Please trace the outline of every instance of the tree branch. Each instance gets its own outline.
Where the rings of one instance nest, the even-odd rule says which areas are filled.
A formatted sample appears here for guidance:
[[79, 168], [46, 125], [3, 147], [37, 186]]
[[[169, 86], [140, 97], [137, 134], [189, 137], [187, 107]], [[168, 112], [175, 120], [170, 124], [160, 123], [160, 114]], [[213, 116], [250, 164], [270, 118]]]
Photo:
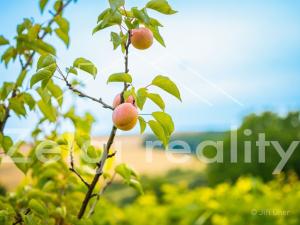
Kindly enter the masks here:
[[112, 153], [107, 156], [107, 158], [111, 158], [115, 156], [117, 152], [116, 151]]
[[69, 89], [70, 90], [75, 93], [78, 94], [79, 97], [87, 98], [100, 104], [105, 108], [112, 110], [114, 110], [114, 108], [106, 103], [100, 98], [98, 99], [94, 97], [88, 95], [79, 90], [72, 86], [69, 82], [67, 78], [67, 76], [65, 76], [57, 64], [57, 70], [62, 77], [66, 85]]
[[97, 197], [92, 205], [90, 210], [88, 214], [88, 217], [92, 216], [95, 210], [95, 208], [100, 199], [100, 198], [104, 193], [108, 187], [112, 184], [113, 180], [115, 179], [116, 173], [114, 173], [111, 179], [107, 182], [106, 183], [99, 191], [96, 196]]
[[[115, 126], [113, 126], [108, 140], [106, 146], [105, 146], [103, 155], [100, 161], [99, 161], [97, 170], [92, 182], [91, 181], [90, 187], [83, 201], [79, 212], [77, 216], [78, 220], [82, 218], [85, 212], [94, 190], [97, 183], [101, 176], [103, 172], [103, 167], [109, 154], [109, 151], [113, 143], [114, 139], [116, 135], [117, 129]], [[125, 46], [125, 58], [124, 56], [125, 64], [125, 73], [128, 73], [129, 70], [128, 65], [128, 61], [129, 49], [131, 42], [131, 33], [132, 32], [128, 31], [129, 37], [128, 35], [128, 40]], [[121, 103], [124, 103], [124, 100], [123, 93], [127, 90], [128, 86], [125, 82], [124, 87], [121, 96]]]
[[70, 164], [71, 168], [70, 166], [69, 170], [76, 174], [83, 183], [89, 188], [90, 186], [85, 180], [77, 171], [74, 166], [74, 164], [73, 151], [74, 147], [73, 142], [70, 150]]
[[98, 164], [96, 165], [98, 165], [95, 176], [94, 177], [92, 181], [84, 199], [81, 207], [77, 217], [80, 219], [82, 218], [86, 210], [87, 206], [89, 202], [92, 197], [93, 192], [97, 183], [101, 176], [103, 172], [103, 168], [107, 158], [109, 151], [109, 150], [113, 143], [114, 139], [116, 135], [117, 128], [114, 126], [113, 125], [110, 136], [104, 148], [103, 154]]
[[[47, 27], [50, 27], [53, 23], [55, 21], [55, 17], [59, 15], [72, 1], [73, 0], [69, 0], [64, 4], [62, 3], [56, 14], [54, 14], [52, 19], [48, 22]], [[8, 104], [8, 106], [5, 112], [3, 120], [0, 123], [0, 133], [4, 134], [3, 133], [5, 127], [8, 119], [10, 115], [10, 104]], [[28, 58], [25, 64], [21, 63], [21, 61], [20, 60], [21, 66], [21, 72], [20, 74], [25, 70], [31, 65], [32, 60], [36, 53], [34, 50]], [[17, 87], [15, 87], [12, 92], [11, 97], [12, 98], [16, 96], [17, 94]], [[39, 39], [44, 39], [48, 33], [46, 30], [45, 30]]]

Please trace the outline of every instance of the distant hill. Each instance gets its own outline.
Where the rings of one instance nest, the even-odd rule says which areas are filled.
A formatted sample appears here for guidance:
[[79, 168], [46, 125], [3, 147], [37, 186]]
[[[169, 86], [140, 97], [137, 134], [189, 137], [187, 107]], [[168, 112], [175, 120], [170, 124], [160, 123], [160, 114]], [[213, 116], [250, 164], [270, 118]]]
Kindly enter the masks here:
[[[190, 147], [193, 153], [195, 153], [197, 146], [203, 141], [208, 140], [217, 141], [221, 141], [229, 134], [226, 132], [185, 132], [187, 133], [181, 132], [183, 133], [175, 133], [171, 138], [170, 142], [175, 141], [183, 141], [187, 143]], [[145, 146], [147, 141], [155, 141], [158, 139], [153, 135], [145, 135], [143, 139], [143, 145]], [[176, 149], [177, 147], [175, 145], [174, 149]], [[180, 146], [178, 146], [178, 150], [179, 148], [180, 150]]]

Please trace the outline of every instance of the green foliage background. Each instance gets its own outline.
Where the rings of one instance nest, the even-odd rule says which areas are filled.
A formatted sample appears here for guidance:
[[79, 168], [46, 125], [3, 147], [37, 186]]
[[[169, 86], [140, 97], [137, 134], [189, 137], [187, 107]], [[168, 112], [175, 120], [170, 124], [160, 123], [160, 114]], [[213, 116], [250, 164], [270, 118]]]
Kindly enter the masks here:
[[[89, 219], [84, 219], [79, 222], [74, 215], [81, 202], [74, 200], [83, 197], [84, 187], [73, 178], [65, 174], [58, 173], [66, 180], [48, 181], [44, 185], [38, 184], [34, 186], [26, 185], [19, 188], [15, 195], [0, 197], [0, 218], [1, 224], [10, 224], [14, 219], [16, 207], [22, 212], [29, 205], [32, 209], [30, 216], [34, 223], [28, 222], [24, 224], [58, 224], [58, 220], [64, 222], [60, 224], [92, 224], [96, 225], [115, 224], [133, 225], [137, 224], [154, 225], [158, 224], [205, 225], [232, 225], [249, 224], [254, 225], [283, 224], [298, 225], [300, 220], [298, 203], [300, 199], [299, 189], [300, 183], [296, 175], [291, 173], [287, 176], [282, 174], [266, 184], [259, 179], [248, 177], [240, 177], [235, 184], [222, 183], [212, 188], [194, 183], [201, 175], [191, 172], [175, 171], [166, 176], [154, 178], [142, 178], [145, 189], [145, 195], [138, 195], [119, 183], [114, 184], [98, 204], [94, 215]], [[60, 195], [58, 191], [64, 191], [64, 195]], [[53, 173], [54, 177], [59, 175]]]
[[[270, 181], [273, 177], [273, 172], [281, 159], [278, 153], [272, 145], [266, 147], [265, 163], [260, 163], [258, 155], [259, 151], [256, 142], [260, 133], [264, 133], [267, 141], [279, 141], [280, 144], [285, 151], [287, 150], [293, 141], [299, 140], [300, 134], [300, 112], [290, 112], [286, 117], [281, 117], [274, 113], [266, 112], [264, 114], [258, 115], [253, 114], [246, 117], [237, 131], [238, 143], [237, 147], [238, 151], [237, 153], [238, 157], [237, 163], [231, 163], [230, 154], [230, 136], [228, 132], [225, 136], [224, 143], [224, 163], [214, 163], [209, 165], [207, 178], [208, 176], [209, 183], [214, 184], [226, 181], [235, 182], [242, 174], [247, 175], [251, 175], [262, 178], [265, 181]], [[295, 171], [298, 176], [300, 175], [300, 157], [299, 153], [300, 149], [299, 145], [298, 145], [284, 167], [282, 172]], [[244, 146], [245, 141], [251, 141], [251, 163], [245, 163], [244, 160], [245, 155]], [[251, 130], [252, 134], [248, 136], [243, 133], [247, 129]], [[212, 153], [216, 150], [211, 149]]]

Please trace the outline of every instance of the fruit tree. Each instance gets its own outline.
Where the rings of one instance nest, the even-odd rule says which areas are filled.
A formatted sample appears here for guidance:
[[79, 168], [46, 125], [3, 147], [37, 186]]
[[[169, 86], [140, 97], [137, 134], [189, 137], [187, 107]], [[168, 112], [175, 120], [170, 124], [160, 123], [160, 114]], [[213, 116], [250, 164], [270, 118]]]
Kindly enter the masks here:
[[[175, 83], [168, 77], [164, 75], [158, 75], [154, 76], [151, 83], [147, 83], [140, 87], [134, 85], [134, 71], [129, 71], [131, 46], [141, 51], [150, 48], [155, 40], [163, 46], [166, 46], [159, 30], [163, 26], [159, 21], [151, 16], [152, 10], [167, 15], [176, 13], [166, 0], [151, 0], [141, 8], [135, 7], [128, 9], [124, 0], [108, 0], [109, 7], [100, 13], [93, 34], [108, 28], [111, 32], [111, 40], [114, 50], [120, 50], [124, 56], [124, 70], [108, 75], [107, 84], [120, 83], [120, 89], [112, 103], [108, 103], [102, 98], [89, 95], [78, 78], [82, 72], [90, 75], [94, 80], [98, 74], [97, 66], [88, 59], [81, 57], [76, 58], [71, 66], [63, 69], [60, 65], [55, 49], [51, 42], [55, 35], [69, 47], [70, 41], [69, 33], [70, 23], [64, 15], [65, 10], [76, 0], [56, 0], [49, 20], [45, 23], [39, 23], [27, 18], [17, 26], [17, 32], [13, 42], [0, 35], [0, 46], [8, 46], [1, 58], [2, 62], [8, 67], [12, 61], [20, 64], [20, 73], [14, 82], [3, 82], [0, 93], [0, 142], [3, 153], [12, 158], [17, 167], [28, 177], [27, 186], [21, 187], [15, 195], [4, 199], [0, 203], [0, 223], [9, 224], [41, 224], [46, 220], [51, 224], [89, 224], [97, 206], [99, 198], [117, 175], [123, 178], [124, 182], [142, 193], [143, 191], [137, 174], [125, 164], [120, 164], [111, 169], [112, 161], [116, 153], [112, 147], [118, 129], [125, 131], [133, 129], [138, 122], [141, 135], [148, 126], [166, 148], [171, 135], [174, 131], [174, 124], [172, 118], [165, 110], [166, 105], [159, 93], [155, 93], [152, 87], [156, 87], [172, 95], [181, 101], [180, 93]], [[103, 146], [93, 145], [91, 141], [91, 130], [94, 120], [88, 112], [83, 116], [77, 115], [74, 106], [63, 111], [64, 99], [64, 88], [79, 98], [84, 98], [102, 106], [104, 110], [110, 111], [112, 116], [112, 127], [109, 133], [107, 143]], [[16, 142], [6, 132], [6, 125], [11, 116], [28, 117], [28, 111], [38, 112], [41, 116], [32, 133], [32, 140], [29, 153], [25, 153], [21, 150], [26, 141]], [[56, 129], [66, 120], [72, 121], [75, 129], [74, 133], [66, 132], [61, 133]], [[148, 99], [157, 105], [158, 111], [146, 114], [142, 111]], [[42, 154], [49, 150], [58, 150], [60, 158], [57, 162], [54, 156], [46, 157]], [[43, 13], [50, 4], [51, 0], [39, 0], [40, 11]], [[42, 125], [54, 125], [50, 133], [43, 132]], [[93, 170], [92, 174], [81, 168], [87, 167]], [[144, 51], [138, 52], [142, 58]], [[26, 86], [27, 79], [31, 85]]]

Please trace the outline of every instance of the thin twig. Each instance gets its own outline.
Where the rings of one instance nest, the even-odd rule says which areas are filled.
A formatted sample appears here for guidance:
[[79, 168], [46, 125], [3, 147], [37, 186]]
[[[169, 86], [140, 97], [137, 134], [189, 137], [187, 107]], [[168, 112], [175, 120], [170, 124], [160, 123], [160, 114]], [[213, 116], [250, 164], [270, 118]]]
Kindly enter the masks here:
[[19, 61], [21, 65], [22, 70], [24, 70], [24, 64], [22, 59], [20, 55], [19, 57]]
[[71, 171], [78, 176], [83, 183], [89, 188], [90, 186], [78, 172], [73, 168], [69, 168], [70, 172]]
[[126, 28], [121, 24], [120, 23], [120, 27], [122, 31], [122, 27], [127, 33], [128, 31], [128, 29]]
[[116, 151], [112, 153], [107, 156], [107, 158], [111, 158], [115, 156], [117, 152]]
[[48, 11], [50, 15], [51, 14], [53, 16], [56, 14], [50, 10]]
[[89, 188], [90, 186], [91, 185], [87, 182], [85, 180], [77, 171], [74, 166], [74, 161], [73, 154], [74, 144], [73, 142], [70, 150], [70, 166], [72, 166], [68, 169], [78, 176], [81, 181]]
[[114, 108], [103, 101], [102, 98], [97, 99], [97, 98], [90, 96], [86, 94], [72, 86], [72, 84], [68, 81], [66, 76], [65, 76], [57, 64], [57, 70], [58, 72], [61, 76], [63, 80], [66, 84], [66, 85], [69, 89], [70, 90], [75, 93], [78, 94], [79, 97], [87, 98], [98, 103], [102, 105], [103, 108], [108, 108], [106, 109], [114, 110]]
[[152, 85], [153, 84], [148, 84], [148, 85], [144, 87], [146, 89]]
[[95, 208], [100, 199], [100, 198], [104, 193], [108, 187], [112, 184], [115, 178], [116, 175], [115, 171], [112, 177], [109, 181], [105, 183], [105, 185], [101, 188], [96, 196], [97, 197], [93, 203], [88, 214], [88, 217], [92, 216], [95, 210]]
[[54, 75], [53, 77], [63, 81], [65, 80], [60, 77]]

